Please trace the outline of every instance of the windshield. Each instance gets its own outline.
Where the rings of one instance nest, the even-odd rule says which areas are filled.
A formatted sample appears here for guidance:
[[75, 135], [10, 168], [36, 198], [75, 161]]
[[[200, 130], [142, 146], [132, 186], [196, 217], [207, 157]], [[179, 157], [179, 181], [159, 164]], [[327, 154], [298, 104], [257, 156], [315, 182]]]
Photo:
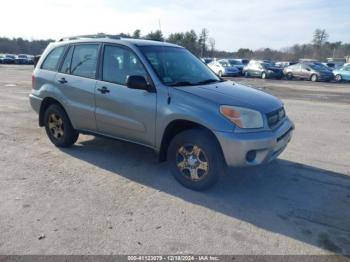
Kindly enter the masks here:
[[165, 85], [174, 86], [198, 85], [203, 84], [217, 82], [221, 81], [207, 66], [187, 50], [182, 48], [161, 46], [139, 46], [140, 49], [160, 79]]

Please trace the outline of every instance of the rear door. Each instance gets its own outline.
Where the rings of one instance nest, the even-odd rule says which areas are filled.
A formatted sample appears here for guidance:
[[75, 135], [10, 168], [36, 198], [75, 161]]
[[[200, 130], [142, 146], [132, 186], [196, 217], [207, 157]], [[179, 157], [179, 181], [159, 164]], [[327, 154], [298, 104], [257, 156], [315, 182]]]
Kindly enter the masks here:
[[302, 78], [301, 65], [302, 64], [298, 64], [294, 65], [292, 70], [293, 76], [300, 78]]
[[95, 43], [86, 43], [80, 44], [72, 45], [66, 53], [66, 55], [61, 67], [55, 78], [55, 81], [61, 93], [62, 98], [68, 106], [66, 107], [70, 118], [75, 128], [85, 130], [92, 131], [96, 131], [96, 124], [94, 112], [95, 108], [94, 91], [95, 93], [97, 66], [97, 61], [100, 45]]
[[156, 100], [156, 93], [143, 90], [130, 89], [126, 85], [126, 78], [130, 75], [136, 75], [143, 76], [150, 81], [148, 74], [143, 65], [135, 53], [130, 49], [126, 47], [117, 45], [105, 45], [104, 48], [101, 62], [102, 70], [100, 79], [97, 83], [95, 91], [96, 101], [96, 118], [98, 131], [104, 134], [139, 143], [153, 147], [155, 142]]

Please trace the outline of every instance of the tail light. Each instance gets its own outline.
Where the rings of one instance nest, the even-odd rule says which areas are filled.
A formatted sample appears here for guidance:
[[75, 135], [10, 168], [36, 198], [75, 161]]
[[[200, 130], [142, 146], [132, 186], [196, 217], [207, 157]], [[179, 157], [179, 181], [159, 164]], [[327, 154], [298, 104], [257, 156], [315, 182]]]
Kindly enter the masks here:
[[32, 76], [32, 89], [35, 89], [35, 76], [33, 71]]

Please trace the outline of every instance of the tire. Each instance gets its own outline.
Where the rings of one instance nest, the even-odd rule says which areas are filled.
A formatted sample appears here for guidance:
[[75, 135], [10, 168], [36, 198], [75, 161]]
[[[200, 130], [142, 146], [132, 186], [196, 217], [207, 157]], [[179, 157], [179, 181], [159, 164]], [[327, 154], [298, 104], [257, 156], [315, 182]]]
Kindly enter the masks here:
[[203, 191], [208, 189], [214, 185], [218, 181], [220, 176], [224, 169], [224, 162], [220, 146], [217, 141], [214, 135], [210, 133], [211, 132], [201, 128], [195, 128], [193, 129], [187, 130], [180, 133], [175, 136], [170, 143], [167, 154], [167, 158], [170, 169], [173, 175], [178, 182], [187, 188], [198, 191]]
[[222, 77], [223, 75], [222, 71], [219, 71], [218, 73], [219, 77]]
[[339, 74], [338, 73], [335, 77], [335, 81], [337, 82], [341, 82], [342, 80], [342, 76]]
[[247, 70], [245, 73], [244, 71], [244, 76], [247, 78], [250, 76]]
[[51, 104], [46, 110], [44, 114], [44, 121], [46, 133], [50, 140], [55, 146], [63, 148], [72, 146], [76, 142], [78, 138], [79, 134], [73, 127], [67, 115], [61, 106], [55, 104]]
[[287, 78], [288, 80], [292, 80], [293, 78], [293, 74], [290, 72], [287, 73]]
[[318, 76], [316, 74], [312, 74], [314, 75], [311, 75], [310, 80], [313, 82], [317, 82], [318, 80]]
[[266, 72], [262, 72], [261, 77], [262, 79], [266, 79], [267, 77], [267, 76]]

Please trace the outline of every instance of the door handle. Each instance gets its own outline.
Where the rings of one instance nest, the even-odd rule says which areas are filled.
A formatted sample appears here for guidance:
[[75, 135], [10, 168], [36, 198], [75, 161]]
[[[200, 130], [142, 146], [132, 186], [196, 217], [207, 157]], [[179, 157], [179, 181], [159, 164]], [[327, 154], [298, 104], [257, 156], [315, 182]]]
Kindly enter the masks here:
[[62, 84], [66, 84], [67, 82], [65, 78], [62, 78], [57, 81]]
[[108, 93], [111, 91], [106, 87], [104, 86], [100, 88], [97, 88], [98, 91], [103, 94]]

